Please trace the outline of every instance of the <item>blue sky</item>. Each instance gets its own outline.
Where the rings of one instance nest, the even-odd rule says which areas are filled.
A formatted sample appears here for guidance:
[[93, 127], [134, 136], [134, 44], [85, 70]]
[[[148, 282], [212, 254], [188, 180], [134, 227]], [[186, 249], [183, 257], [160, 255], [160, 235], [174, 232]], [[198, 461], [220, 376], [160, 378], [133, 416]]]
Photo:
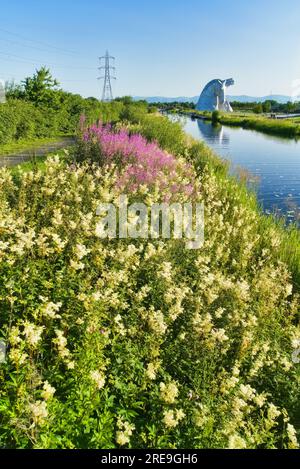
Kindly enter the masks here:
[[36, 68], [43, 64], [48, 65], [65, 89], [88, 96], [101, 97], [101, 84], [97, 79], [97, 57], [104, 54], [107, 48], [116, 57], [117, 75], [118, 80], [114, 85], [114, 95], [167, 96], [191, 96], [199, 94], [206, 82], [213, 78], [234, 78], [237, 84], [230, 90], [230, 94], [265, 95], [271, 93], [292, 95], [292, 82], [300, 78], [300, 0], [215, 0], [210, 2], [201, 0], [116, 0], [112, 1], [92, 0], [54, 0], [48, 1], [34, 0], [1, 2], [0, 41], [0, 78], [21, 80], [25, 76], [31, 75]]

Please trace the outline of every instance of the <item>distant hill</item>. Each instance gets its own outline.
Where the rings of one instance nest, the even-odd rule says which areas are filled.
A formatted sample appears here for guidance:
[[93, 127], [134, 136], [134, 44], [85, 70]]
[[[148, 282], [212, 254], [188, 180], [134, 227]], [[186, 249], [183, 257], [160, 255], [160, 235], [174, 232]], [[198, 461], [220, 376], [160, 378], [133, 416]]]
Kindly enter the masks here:
[[288, 96], [280, 95], [271, 95], [260, 97], [255, 97], [244, 95], [240, 95], [242, 96], [228, 96], [229, 101], [248, 102], [263, 102], [269, 100], [273, 100], [279, 103], [284, 104], [288, 102], [293, 100], [293, 98]]
[[[293, 98], [288, 96], [280, 95], [270, 95], [262, 97], [256, 97], [244, 95], [238, 96], [228, 96], [229, 101], [248, 102], [263, 102], [267, 100], [273, 100], [279, 103], [284, 104], [288, 102], [293, 100]], [[134, 97], [135, 100], [145, 100], [149, 103], [164, 102], [164, 103], [177, 102], [190, 102], [197, 103], [199, 96], [189, 97], [182, 96], [178, 97], [169, 97], [155, 96], [153, 97]]]
[[138, 97], [133, 97], [134, 100], [145, 100], [149, 103], [154, 103], [161, 102], [165, 103], [176, 102], [197, 102], [199, 97], [174, 97], [164, 97], [160, 96], [146, 97], [142, 97], [136, 96]]

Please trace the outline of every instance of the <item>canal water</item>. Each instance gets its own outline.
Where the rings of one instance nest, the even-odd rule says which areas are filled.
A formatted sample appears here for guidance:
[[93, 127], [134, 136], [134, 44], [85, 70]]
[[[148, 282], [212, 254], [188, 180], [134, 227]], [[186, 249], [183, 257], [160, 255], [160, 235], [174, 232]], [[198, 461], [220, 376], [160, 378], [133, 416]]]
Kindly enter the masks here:
[[265, 212], [269, 214], [274, 213], [285, 216], [287, 223], [299, 220], [300, 210], [300, 141], [270, 136], [259, 132], [221, 125], [214, 126], [209, 122], [198, 119], [180, 118], [186, 132], [195, 138], [203, 140], [219, 155], [230, 162], [230, 171], [235, 174], [247, 176], [250, 186], [256, 190], [258, 198]]

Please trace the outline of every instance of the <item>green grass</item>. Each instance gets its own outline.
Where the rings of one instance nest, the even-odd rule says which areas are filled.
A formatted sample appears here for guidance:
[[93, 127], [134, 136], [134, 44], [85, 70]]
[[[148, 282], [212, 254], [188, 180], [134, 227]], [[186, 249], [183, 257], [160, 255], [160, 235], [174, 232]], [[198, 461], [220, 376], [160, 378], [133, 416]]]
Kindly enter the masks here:
[[57, 142], [61, 140], [65, 137], [69, 137], [71, 135], [63, 135], [65, 136], [60, 135], [60, 136], [44, 138], [40, 138], [21, 140], [16, 142], [4, 144], [0, 145], [0, 157], [3, 156], [15, 153], [19, 153], [30, 150], [35, 150], [44, 145], [53, 143]]

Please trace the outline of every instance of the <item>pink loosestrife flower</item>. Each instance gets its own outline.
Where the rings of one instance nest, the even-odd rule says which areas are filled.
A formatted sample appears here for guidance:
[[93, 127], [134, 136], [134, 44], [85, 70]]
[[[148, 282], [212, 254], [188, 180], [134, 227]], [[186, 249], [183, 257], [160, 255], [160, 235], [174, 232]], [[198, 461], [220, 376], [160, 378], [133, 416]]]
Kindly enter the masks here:
[[[158, 146], [156, 142], [149, 143], [144, 137], [139, 134], [130, 135], [124, 128], [118, 132], [113, 132], [110, 125], [105, 125], [101, 124], [93, 125], [86, 130], [83, 135], [83, 141], [88, 143], [92, 142], [98, 144], [105, 163], [109, 164], [113, 163], [117, 160], [121, 163], [122, 169], [119, 174], [118, 186], [123, 189], [126, 188], [132, 191], [138, 190], [141, 185], [145, 185], [150, 188], [158, 183], [159, 189], [168, 192], [170, 195], [182, 192], [187, 195], [191, 196], [193, 192], [193, 172], [191, 166], [187, 163], [179, 165], [178, 161], [175, 157], [164, 151]], [[182, 177], [190, 183], [183, 183], [180, 181]]]

